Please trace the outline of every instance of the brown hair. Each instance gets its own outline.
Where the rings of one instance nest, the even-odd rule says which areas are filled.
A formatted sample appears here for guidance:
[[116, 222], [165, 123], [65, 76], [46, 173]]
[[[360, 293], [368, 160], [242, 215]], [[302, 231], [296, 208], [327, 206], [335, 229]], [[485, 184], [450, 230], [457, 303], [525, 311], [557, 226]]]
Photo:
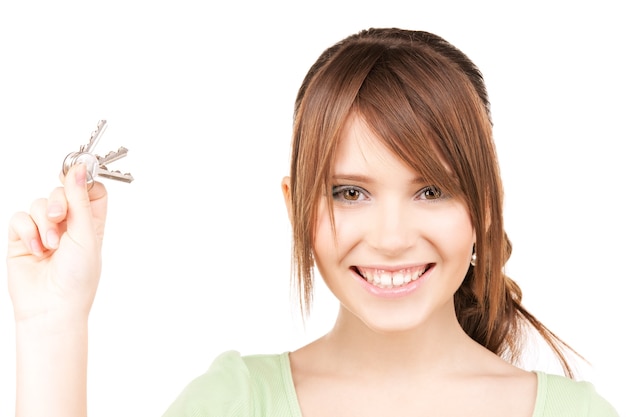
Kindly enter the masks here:
[[466, 203], [476, 234], [475, 250], [477, 258], [474, 266], [470, 266], [463, 282], [454, 297], [457, 318], [468, 335], [491, 351], [513, 362], [520, 358], [522, 337], [526, 324], [534, 327], [556, 354], [566, 374], [573, 376], [564, 354], [565, 344], [521, 305], [522, 294], [518, 285], [504, 274], [504, 265], [510, 256], [512, 248], [503, 227], [503, 193], [495, 147], [493, 142], [488, 98], [482, 75], [466, 55], [443, 39], [430, 33], [397, 29], [368, 29], [351, 36], [324, 51], [305, 77], [296, 99], [291, 169], [291, 192], [293, 235], [293, 272], [303, 312], [308, 314], [312, 298], [314, 261], [312, 252], [317, 208], [321, 197], [331, 199], [330, 173], [341, 130], [349, 115], [356, 111], [389, 149], [426, 179]]

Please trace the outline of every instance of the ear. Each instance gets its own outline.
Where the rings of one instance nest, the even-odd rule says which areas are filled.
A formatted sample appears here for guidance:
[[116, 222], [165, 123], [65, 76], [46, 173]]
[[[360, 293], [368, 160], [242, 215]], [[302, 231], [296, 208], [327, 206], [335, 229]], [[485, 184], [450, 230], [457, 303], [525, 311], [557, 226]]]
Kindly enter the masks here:
[[287, 176], [282, 179], [281, 186], [282, 191], [290, 222], [293, 224], [292, 204], [291, 197], [290, 177]]

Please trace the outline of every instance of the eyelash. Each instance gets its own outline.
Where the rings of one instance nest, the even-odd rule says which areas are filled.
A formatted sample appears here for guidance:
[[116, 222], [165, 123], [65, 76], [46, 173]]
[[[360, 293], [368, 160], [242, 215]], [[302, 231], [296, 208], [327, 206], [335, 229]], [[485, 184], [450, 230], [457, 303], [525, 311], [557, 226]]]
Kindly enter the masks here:
[[433, 185], [425, 187], [417, 193], [419, 194], [417, 195], [421, 195], [429, 191], [434, 193], [436, 197], [432, 198], [426, 198], [427, 201], [436, 200], [440, 199], [445, 198], [445, 194], [443, 192], [440, 188]]
[[[341, 186], [332, 186], [332, 194], [333, 200], [347, 204], [355, 204], [361, 201], [361, 197], [369, 199], [368, 193], [360, 187], [347, 185]], [[416, 194], [417, 197], [423, 196], [426, 193], [431, 192], [434, 194], [433, 198], [417, 198], [420, 200], [429, 201], [433, 201], [445, 198], [447, 197], [440, 188], [431, 184], [419, 190]], [[356, 195], [356, 199], [348, 199], [344, 198], [346, 192], [355, 193]]]
[[[333, 200], [344, 203], [349, 204], [354, 204], [358, 202], [358, 198], [362, 196], [367, 196], [367, 193], [361, 187], [351, 186], [346, 185], [344, 186], [332, 186], [332, 194]], [[354, 192], [358, 193], [357, 200], [352, 200], [343, 198], [345, 192]]]

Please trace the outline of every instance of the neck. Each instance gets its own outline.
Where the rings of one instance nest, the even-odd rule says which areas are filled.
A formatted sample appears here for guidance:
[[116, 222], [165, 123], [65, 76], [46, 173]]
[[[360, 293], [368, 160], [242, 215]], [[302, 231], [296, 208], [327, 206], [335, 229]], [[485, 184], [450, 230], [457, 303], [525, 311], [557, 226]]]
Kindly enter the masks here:
[[467, 349], [474, 349], [478, 346], [461, 328], [454, 313], [454, 308], [451, 306], [439, 315], [433, 317], [428, 321], [410, 329], [393, 331], [380, 331], [369, 328], [357, 317], [342, 307], [332, 330], [320, 341], [335, 360], [335, 369], [344, 368], [345, 371], [354, 372], [366, 368], [370, 371], [376, 369], [387, 374], [392, 370], [402, 372], [423, 373], [452, 371], [463, 365], [462, 357], [467, 357]]

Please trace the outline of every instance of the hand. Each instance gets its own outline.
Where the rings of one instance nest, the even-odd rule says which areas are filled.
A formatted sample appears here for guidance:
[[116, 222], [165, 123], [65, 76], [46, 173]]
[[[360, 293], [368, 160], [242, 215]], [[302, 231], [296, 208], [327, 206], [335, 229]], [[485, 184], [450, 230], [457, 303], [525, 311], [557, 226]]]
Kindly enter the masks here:
[[18, 212], [10, 220], [7, 262], [9, 290], [14, 308], [16, 323], [25, 322], [41, 317], [77, 315], [87, 318], [94, 299], [101, 271], [101, 250], [106, 216], [107, 194], [103, 185], [96, 182], [88, 191], [85, 166], [80, 163], [71, 169], [63, 180], [65, 186], [54, 189], [48, 199], [39, 199], [33, 202], [30, 213]]

